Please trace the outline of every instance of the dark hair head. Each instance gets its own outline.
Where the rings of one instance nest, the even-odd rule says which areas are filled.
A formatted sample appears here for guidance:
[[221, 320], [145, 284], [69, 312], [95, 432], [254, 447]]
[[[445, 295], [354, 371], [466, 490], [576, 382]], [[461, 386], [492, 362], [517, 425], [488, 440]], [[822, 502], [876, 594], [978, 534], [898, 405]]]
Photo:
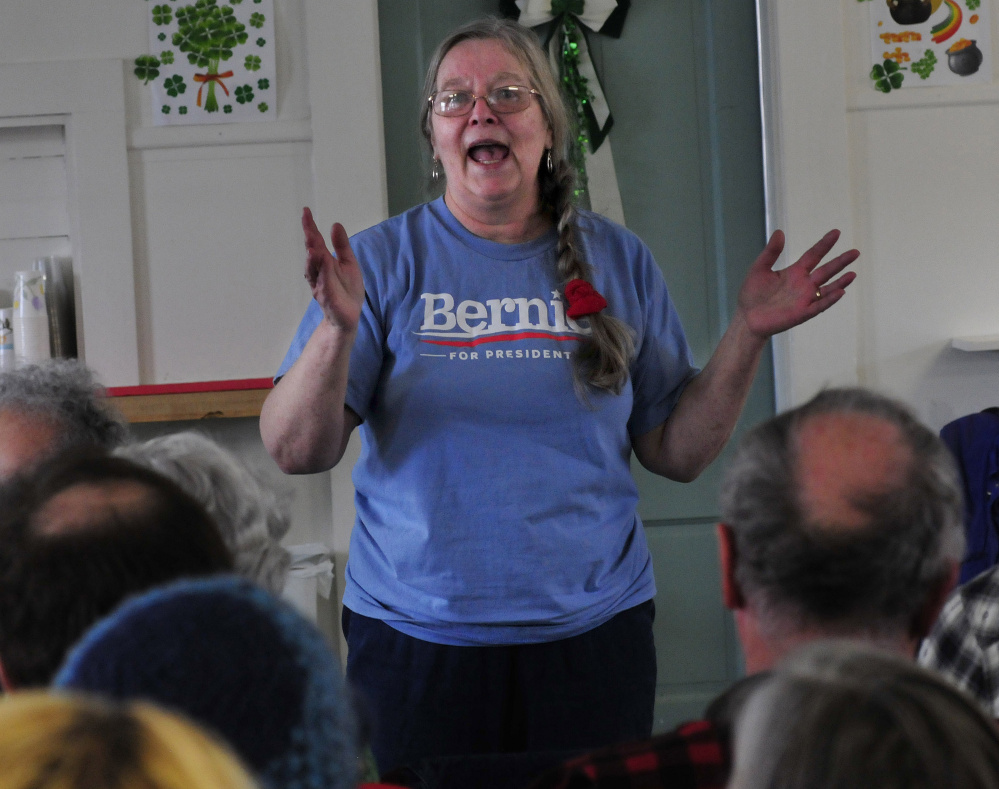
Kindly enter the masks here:
[[38, 365], [31, 365], [0, 373], [0, 412], [7, 410], [37, 417], [54, 423], [59, 427], [61, 442], [53, 448], [53, 454], [61, 448], [77, 445], [91, 445], [109, 449], [121, 443], [127, 435], [127, 427], [122, 417], [108, 402], [92, 373], [83, 363], [73, 359], [55, 359]]
[[994, 722], [974, 701], [933, 673], [902, 658], [858, 643], [859, 642], [815, 642], [793, 655], [752, 692], [736, 723], [734, 773], [729, 786], [735, 789], [852, 789], [856, 787], [878, 787], [884, 789], [990, 789], [999, 785], [999, 736]]
[[[772, 625], [807, 624], [859, 632], [893, 634], [908, 632], [916, 615], [963, 554], [963, 509], [959, 477], [952, 456], [938, 437], [915, 418], [906, 406], [879, 394], [857, 388], [825, 390], [807, 403], [759, 425], [745, 436], [725, 472], [721, 490], [722, 519], [735, 534], [736, 576], [745, 595]], [[847, 526], [818, 519], [802, 499], [799, 472], [799, 438], [803, 427], [812, 420], [830, 414], [871, 416], [894, 427], [905, 450], [898, 454], [898, 478], [854, 492], [848, 503], [864, 522]]]
[[[532, 87], [540, 93], [539, 102], [543, 116], [552, 134], [553, 146], [550, 150], [552, 166], [549, 171], [547, 160], [540, 162], [538, 171], [539, 195], [542, 209], [551, 215], [558, 231], [557, 274], [562, 286], [576, 278], [592, 283], [592, 267], [584, 258], [578, 230], [575, 204], [576, 170], [569, 156], [574, 123], [547, 57], [533, 31], [511, 20], [489, 17], [466, 24], [445, 37], [432, 56], [425, 78], [420, 124], [424, 138], [432, 146], [432, 112], [428, 98], [436, 91], [439, 69], [446, 55], [457, 45], [466, 41], [499, 41], [526, 68]], [[585, 385], [619, 394], [627, 380], [634, 349], [633, 333], [626, 324], [605, 311], [586, 317], [591, 333], [574, 356], [574, 371], [578, 392], [585, 400]]]
[[[12, 481], [0, 494], [0, 657], [8, 680], [16, 687], [47, 685], [69, 648], [91, 624], [117, 606], [125, 597], [177, 578], [232, 571], [232, 560], [216, 528], [204, 509], [173, 482], [129, 461], [85, 450], [71, 451], [42, 465], [35, 474]], [[102, 506], [69, 509], [61, 506], [60, 494], [83, 491], [99, 496]]]

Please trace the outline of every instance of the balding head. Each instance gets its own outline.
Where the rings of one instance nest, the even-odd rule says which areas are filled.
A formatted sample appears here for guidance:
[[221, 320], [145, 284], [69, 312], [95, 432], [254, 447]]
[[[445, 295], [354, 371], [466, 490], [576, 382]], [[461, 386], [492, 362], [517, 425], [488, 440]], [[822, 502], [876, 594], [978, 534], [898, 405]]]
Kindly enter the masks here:
[[36, 473], [16, 479], [0, 495], [0, 653], [6, 684], [17, 687], [46, 685], [59, 666], [68, 648], [92, 625], [130, 595], [179, 578], [232, 571], [232, 559], [212, 521], [203, 508], [172, 481], [129, 461], [91, 452], [69, 452], [40, 466]]
[[906, 442], [899, 427], [882, 417], [863, 413], [825, 412], [803, 419], [794, 433], [792, 451], [796, 460], [794, 473], [800, 508], [809, 522], [832, 529], [861, 529], [870, 524], [861, 502], [904, 488], [913, 459], [913, 452]]
[[84, 533], [100, 524], [123, 523], [136, 520], [137, 514], [146, 513], [149, 518], [155, 518], [156, 492], [143, 482], [132, 480], [110, 480], [95, 482], [80, 482], [57, 493], [40, 507], [32, 519], [32, 527], [39, 536], [52, 536], [63, 534]]
[[958, 474], [952, 456], [936, 435], [918, 422], [904, 405], [861, 388], [827, 390], [806, 404], [758, 426], [743, 439], [726, 473], [721, 492], [723, 555], [729, 571], [733, 607], [750, 609], [764, 639], [789, 643], [819, 635], [861, 636], [868, 640], [912, 640], [925, 634], [927, 609], [938, 605], [942, 589], [949, 586], [963, 551], [963, 512]]

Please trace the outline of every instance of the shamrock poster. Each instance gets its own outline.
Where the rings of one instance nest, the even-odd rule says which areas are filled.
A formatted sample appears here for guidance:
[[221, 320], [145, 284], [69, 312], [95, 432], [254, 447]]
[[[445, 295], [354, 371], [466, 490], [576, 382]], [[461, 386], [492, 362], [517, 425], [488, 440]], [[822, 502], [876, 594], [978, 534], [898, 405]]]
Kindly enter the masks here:
[[149, 6], [149, 53], [135, 59], [133, 74], [151, 88], [153, 115], [156, 125], [182, 125], [224, 123], [253, 120], [273, 120], [276, 116], [276, 80], [273, 11], [273, 0], [140, 0]]
[[979, 0], [858, 0], [871, 5], [871, 36], [873, 63], [870, 75], [874, 89], [886, 93], [903, 88], [918, 86], [938, 86], [990, 82], [992, 74], [990, 3]]

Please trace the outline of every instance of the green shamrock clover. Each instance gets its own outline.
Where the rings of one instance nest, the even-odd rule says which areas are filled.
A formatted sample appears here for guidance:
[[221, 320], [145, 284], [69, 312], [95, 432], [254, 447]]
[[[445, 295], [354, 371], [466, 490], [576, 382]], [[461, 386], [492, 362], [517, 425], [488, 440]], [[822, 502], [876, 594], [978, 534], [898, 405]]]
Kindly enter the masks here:
[[253, 98], [253, 92], [250, 85], [245, 85], [236, 87], [235, 92], [235, 96], [238, 103], [243, 104], [250, 102]]
[[174, 54], [172, 50], [164, 50], [160, 55], [160, 59], [162, 64], [167, 65], [173, 64], [175, 59]]
[[901, 87], [904, 77], [901, 73], [902, 67], [892, 59], [885, 59], [883, 65], [875, 64], [872, 69], [869, 76], [874, 82], [875, 89], [884, 93], [888, 93], [893, 89], [897, 89]]
[[175, 75], [172, 77], [168, 77], [163, 84], [166, 91], [169, 96], [176, 97], [186, 91], [186, 85], [182, 76], [180, 75]]
[[925, 52], [924, 57], [912, 64], [911, 71], [919, 76], [924, 80], [928, 78], [934, 70], [937, 60], [935, 53], [928, 48]]
[[244, 62], [244, 68], [248, 71], [258, 71], [261, 67], [261, 60], [259, 56], [253, 55], [246, 55]]
[[252, 13], [248, 22], [249, 25], [258, 29], [263, 27], [265, 22], [265, 17], [263, 14], [256, 12]]
[[260, 91], [265, 90], [269, 88], [269, 80], [266, 78], [262, 78], [257, 81], [257, 86]]
[[269, 108], [267, 104], [268, 103], [262, 102], [258, 105], [258, 109], [261, 113], [265, 113], [267, 112]]
[[154, 56], [148, 55], [143, 55], [136, 58], [134, 72], [137, 77], [142, 80], [144, 84], [148, 84], [152, 80], [159, 76], [160, 61]]
[[152, 19], [154, 23], [159, 26], [170, 24], [173, 18], [173, 13], [171, 8], [167, 5], [156, 5], [152, 10]]

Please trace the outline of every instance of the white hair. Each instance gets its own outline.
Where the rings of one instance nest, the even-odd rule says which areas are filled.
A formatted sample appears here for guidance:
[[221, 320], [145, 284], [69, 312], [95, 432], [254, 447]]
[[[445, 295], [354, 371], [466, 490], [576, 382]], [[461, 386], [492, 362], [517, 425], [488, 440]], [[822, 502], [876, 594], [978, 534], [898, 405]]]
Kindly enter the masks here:
[[279, 541], [288, 532], [290, 525], [287, 509], [273, 490], [266, 485], [239, 460], [207, 436], [194, 431], [183, 431], [120, 447], [115, 453], [161, 473], [173, 480], [202, 504], [215, 521], [225, 544], [233, 555], [236, 572], [275, 593], [281, 593], [291, 558]]

